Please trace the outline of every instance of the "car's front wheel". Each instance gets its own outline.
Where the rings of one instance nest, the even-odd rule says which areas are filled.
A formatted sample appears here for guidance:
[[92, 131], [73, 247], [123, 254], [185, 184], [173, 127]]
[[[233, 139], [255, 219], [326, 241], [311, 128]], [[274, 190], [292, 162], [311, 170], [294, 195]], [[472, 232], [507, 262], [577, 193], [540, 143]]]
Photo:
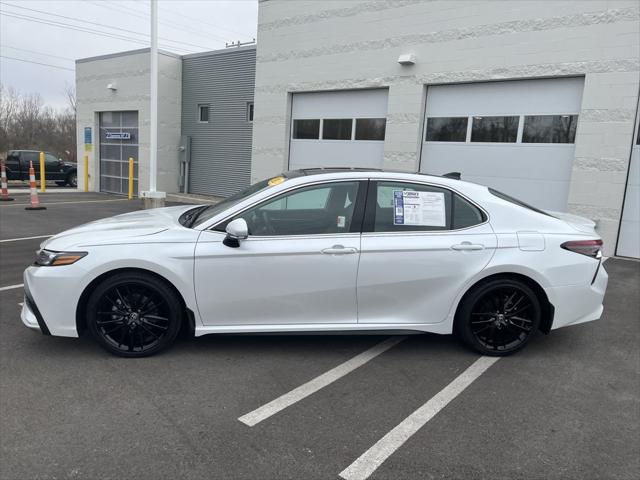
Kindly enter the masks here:
[[150, 274], [131, 272], [123, 272], [108, 278], [97, 286], [90, 296], [87, 303], [87, 326], [92, 335], [103, 348], [116, 355], [127, 357], [140, 357], [152, 355], [166, 348], [172, 344], [180, 330], [183, 315], [180, 301], [172, 289], [163, 281]]
[[459, 337], [469, 346], [484, 355], [502, 356], [516, 352], [525, 346], [539, 327], [541, 319], [541, 304], [535, 292], [525, 283], [519, 280], [511, 278], [498, 278], [474, 287], [465, 297], [462, 302], [456, 316], [455, 330]]

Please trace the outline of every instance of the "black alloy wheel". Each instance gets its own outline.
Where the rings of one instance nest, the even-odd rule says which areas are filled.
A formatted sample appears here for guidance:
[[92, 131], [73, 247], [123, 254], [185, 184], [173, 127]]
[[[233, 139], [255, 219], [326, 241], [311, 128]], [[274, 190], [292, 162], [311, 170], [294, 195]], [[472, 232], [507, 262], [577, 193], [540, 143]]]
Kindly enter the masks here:
[[87, 322], [89, 330], [101, 346], [116, 355], [128, 357], [140, 357], [152, 355], [169, 346], [175, 339], [179, 331], [182, 320], [182, 310], [180, 302], [173, 291], [162, 281], [151, 275], [136, 273], [122, 273], [109, 278], [98, 286], [90, 296], [87, 306]]
[[456, 331], [465, 343], [484, 355], [492, 355], [496, 356], [507, 355], [519, 350], [527, 344], [539, 326], [541, 318], [541, 307], [539, 299], [533, 290], [523, 282], [513, 279], [497, 279], [483, 284], [477, 287], [466, 296], [456, 318]]

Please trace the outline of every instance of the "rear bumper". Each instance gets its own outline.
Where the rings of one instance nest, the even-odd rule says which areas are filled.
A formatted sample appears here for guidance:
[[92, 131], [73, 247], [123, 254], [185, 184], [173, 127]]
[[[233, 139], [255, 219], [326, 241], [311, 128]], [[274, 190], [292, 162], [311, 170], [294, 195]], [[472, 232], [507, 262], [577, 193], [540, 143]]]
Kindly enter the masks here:
[[599, 319], [603, 311], [603, 303], [608, 281], [608, 275], [603, 265], [601, 265], [592, 283], [584, 285], [575, 285], [545, 288], [545, 291], [550, 301], [555, 308], [555, 313], [552, 328], [552, 330], [566, 326], [578, 324]]

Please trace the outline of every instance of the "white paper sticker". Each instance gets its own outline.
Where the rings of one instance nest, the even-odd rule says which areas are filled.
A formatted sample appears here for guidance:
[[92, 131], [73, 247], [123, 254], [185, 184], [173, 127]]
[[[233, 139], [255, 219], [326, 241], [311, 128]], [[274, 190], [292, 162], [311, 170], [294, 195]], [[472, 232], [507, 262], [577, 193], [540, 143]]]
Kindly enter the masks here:
[[425, 192], [394, 190], [394, 225], [405, 225], [446, 227], [445, 205], [443, 192]]
[[346, 217], [344, 216], [338, 216], [337, 219], [337, 227], [340, 228], [344, 228], [346, 225]]

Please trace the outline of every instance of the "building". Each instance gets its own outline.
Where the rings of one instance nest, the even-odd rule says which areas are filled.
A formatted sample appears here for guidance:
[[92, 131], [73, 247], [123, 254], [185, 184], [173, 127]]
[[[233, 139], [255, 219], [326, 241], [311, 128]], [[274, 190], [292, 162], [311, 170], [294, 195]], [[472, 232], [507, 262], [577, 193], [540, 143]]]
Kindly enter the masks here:
[[[636, 0], [552, 1], [494, 1], [358, 0], [339, 2], [260, 0], [257, 47], [176, 57], [167, 53], [161, 63], [160, 84], [166, 83], [160, 122], [164, 122], [158, 188], [226, 196], [248, 184], [288, 169], [316, 166], [362, 166], [440, 174], [458, 170], [464, 179], [484, 183], [544, 209], [572, 212], [593, 219], [605, 241], [605, 253], [640, 258], [640, 147], [637, 130], [640, 77], [640, 6]], [[145, 60], [126, 59], [145, 51], [78, 62], [79, 140], [88, 121], [97, 131], [102, 111], [137, 110], [144, 119], [146, 106], [128, 107], [128, 100], [147, 102], [148, 51]], [[146, 123], [140, 120], [140, 171], [144, 182]], [[126, 100], [120, 103], [105, 87], [113, 78]], [[92, 163], [93, 179], [101, 176], [100, 164], [107, 159]], [[105, 73], [95, 74], [93, 66], [104, 62]], [[169, 79], [182, 77], [181, 90]], [[181, 108], [181, 126], [172, 122]], [[131, 94], [124, 94], [131, 74]], [[181, 175], [189, 158], [188, 175]], [[253, 119], [254, 92], [256, 113]]]
[[464, 179], [487, 184], [542, 208], [576, 213], [594, 219], [610, 256], [618, 244], [618, 255], [640, 257], [637, 145], [633, 169], [629, 170], [632, 144], [636, 145], [640, 58], [640, 11], [638, 1], [420, 1], [416, 0], [335, 2], [260, 0], [251, 181], [255, 181], [288, 168], [343, 165], [366, 166], [441, 174], [458, 170]]
[[[186, 192], [225, 196], [249, 185], [255, 65], [255, 45], [181, 56], [164, 51], [159, 52], [158, 71], [158, 190], [171, 193]], [[76, 61], [77, 129], [79, 184], [83, 189], [84, 156], [88, 156], [89, 174], [89, 190], [125, 194], [128, 190], [128, 158], [134, 158], [134, 192], [147, 190], [149, 177], [150, 59], [149, 48], [83, 59]]]

